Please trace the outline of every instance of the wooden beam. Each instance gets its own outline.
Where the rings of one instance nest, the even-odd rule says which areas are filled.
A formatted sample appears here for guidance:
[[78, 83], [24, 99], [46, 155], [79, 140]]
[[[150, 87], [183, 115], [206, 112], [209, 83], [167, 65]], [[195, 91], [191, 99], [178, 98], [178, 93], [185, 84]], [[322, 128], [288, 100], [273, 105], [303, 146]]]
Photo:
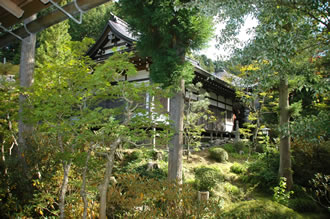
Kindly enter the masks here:
[[[39, 18], [31, 23], [27, 24], [27, 28], [30, 32], [35, 33], [39, 32], [48, 27], [67, 19], [68, 18], [65, 14], [60, 11], [56, 10], [56, 11], [50, 13], [44, 16]], [[102, 4], [112, 1], [110, 0], [77, 0], [77, 3], [82, 10], [87, 11]], [[8, 33], [0, 37], [0, 48], [5, 46], [11, 43], [16, 39], [15, 37]], [[64, 6], [63, 9], [67, 11], [69, 13], [73, 15], [75, 15], [79, 14], [79, 12], [75, 6], [73, 2]], [[24, 28], [25, 27], [22, 27], [12, 32], [23, 38], [27, 37], [29, 35]]]
[[[27, 18], [28, 18], [46, 8], [52, 5], [50, 3], [46, 4], [43, 3], [39, 0], [27, 0], [21, 4], [17, 5], [24, 11], [24, 15], [23, 13], [22, 17], [18, 18], [13, 15], [9, 13], [3, 13], [5, 12], [4, 10], [0, 11], [0, 21], [4, 27], [10, 29], [10, 27], [16, 24], [21, 23]], [[62, 0], [52, 0], [57, 3]]]
[[4, 8], [6, 10], [12, 14], [16, 17], [18, 18], [22, 17], [22, 16], [24, 12], [24, 11], [13, 2], [9, 0], [1, 0], [0, 2], [0, 6]]

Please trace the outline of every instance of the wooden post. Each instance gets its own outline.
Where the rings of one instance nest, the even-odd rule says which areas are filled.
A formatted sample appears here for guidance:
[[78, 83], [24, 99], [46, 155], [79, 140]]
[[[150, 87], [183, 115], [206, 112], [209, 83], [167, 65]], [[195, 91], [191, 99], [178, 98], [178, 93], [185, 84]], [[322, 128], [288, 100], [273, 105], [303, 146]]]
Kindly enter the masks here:
[[208, 201], [209, 199], [209, 191], [198, 191], [198, 201]]

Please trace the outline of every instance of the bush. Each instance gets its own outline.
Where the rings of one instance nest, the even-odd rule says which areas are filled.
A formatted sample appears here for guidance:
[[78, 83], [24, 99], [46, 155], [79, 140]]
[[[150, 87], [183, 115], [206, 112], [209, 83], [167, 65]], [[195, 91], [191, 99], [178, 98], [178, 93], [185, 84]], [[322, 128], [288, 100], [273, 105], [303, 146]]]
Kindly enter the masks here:
[[223, 162], [228, 161], [228, 154], [226, 150], [222, 148], [215, 148], [217, 147], [209, 149], [209, 153], [211, 158], [219, 162]]
[[279, 185], [273, 188], [274, 193], [273, 197], [274, 201], [278, 202], [279, 203], [287, 206], [289, 202], [289, 200], [291, 196], [294, 192], [292, 191], [286, 191], [286, 179], [285, 177], [281, 177], [280, 180]]
[[252, 184], [258, 184], [257, 188], [264, 192], [271, 194], [272, 194], [272, 188], [278, 185], [278, 178], [279, 156], [279, 152], [274, 150], [271, 150], [259, 156], [259, 158], [255, 161], [249, 164], [246, 175], [245, 176], [247, 177], [243, 177], [246, 181]]
[[319, 208], [317, 204], [310, 198], [306, 197], [308, 198], [298, 198], [290, 199], [289, 202], [288, 207], [289, 207], [294, 210], [298, 212], [304, 213], [305, 212], [319, 212]]
[[201, 191], [211, 191], [211, 189], [215, 187], [218, 182], [223, 178], [222, 174], [220, 170], [216, 168], [206, 167], [207, 166], [202, 166], [194, 169], [195, 175], [195, 184], [198, 190]]
[[236, 153], [239, 153], [240, 151], [244, 151], [244, 150], [246, 147], [244, 143], [245, 142], [240, 141], [239, 142], [235, 142], [233, 145], [233, 149], [234, 148]]
[[236, 195], [236, 196], [240, 194], [241, 191], [240, 190], [237, 186], [230, 184], [232, 183], [226, 182], [224, 185], [224, 187], [225, 191], [231, 194], [232, 195]]
[[320, 144], [315, 144], [298, 141], [294, 142], [292, 146], [293, 150], [292, 157], [293, 155], [293, 164], [292, 166], [294, 174], [293, 175], [295, 183], [296, 183], [305, 187], [309, 187], [310, 185], [308, 181], [313, 178], [316, 173], [322, 173], [330, 176], [330, 141], [321, 142]]
[[314, 199], [318, 204], [326, 209], [330, 212], [330, 175], [326, 175], [321, 173], [317, 173], [313, 179], [309, 181], [310, 185], [311, 183], [313, 195]]
[[143, 151], [139, 150], [135, 150], [127, 156], [127, 160], [130, 161], [140, 160], [143, 159], [144, 155]]
[[257, 219], [261, 218], [274, 219], [286, 219], [290, 218], [295, 219], [304, 218], [293, 210], [288, 208], [287, 207], [272, 201], [268, 200], [251, 200], [249, 201], [244, 201], [236, 203], [232, 205], [226, 210], [221, 213], [219, 218], [246, 218]]
[[199, 217], [207, 219], [209, 214], [214, 215], [221, 210], [212, 199], [207, 202], [200, 202], [196, 201], [196, 196], [197, 192], [191, 185], [185, 184], [180, 185], [166, 180], [152, 180], [146, 179], [137, 175], [123, 174], [117, 176], [117, 184], [111, 186], [108, 191], [107, 208], [107, 214], [108, 218], [195, 218]]
[[236, 151], [236, 149], [235, 149], [233, 144], [227, 143], [229, 144], [225, 144], [221, 146], [220, 147], [227, 151], [229, 153], [235, 153]]
[[234, 163], [230, 168], [230, 171], [237, 174], [241, 174], [247, 171], [246, 170], [246, 169], [242, 164], [235, 162]]

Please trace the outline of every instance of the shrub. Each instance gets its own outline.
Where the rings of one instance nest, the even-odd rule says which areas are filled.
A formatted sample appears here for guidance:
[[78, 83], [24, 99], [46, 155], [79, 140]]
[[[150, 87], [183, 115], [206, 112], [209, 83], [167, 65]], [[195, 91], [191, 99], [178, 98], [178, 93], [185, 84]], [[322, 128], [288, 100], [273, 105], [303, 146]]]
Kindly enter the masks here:
[[235, 162], [234, 163], [230, 168], [230, 171], [237, 174], [241, 174], [247, 171], [246, 170], [246, 169], [242, 164]]
[[233, 149], [234, 148], [236, 153], [239, 153], [240, 151], [244, 151], [244, 150], [246, 147], [244, 143], [245, 142], [240, 141], [239, 142], [235, 142], [233, 145]]
[[235, 149], [233, 144], [227, 143], [229, 144], [225, 144], [221, 146], [220, 147], [227, 151], [229, 153], [235, 153], [236, 151], [236, 149]]
[[317, 173], [322, 173], [330, 176], [330, 141], [321, 142], [320, 144], [316, 144], [298, 141], [297, 141], [292, 144], [293, 152], [292, 154], [293, 158], [293, 164], [292, 166], [294, 174], [293, 175], [295, 183], [296, 183], [305, 187], [310, 187], [309, 180]]
[[288, 208], [289, 207], [294, 210], [298, 212], [304, 213], [305, 212], [319, 212], [319, 208], [315, 202], [310, 198], [306, 197], [308, 198], [298, 198], [290, 199], [288, 204]]
[[107, 214], [108, 218], [195, 218], [199, 217], [204, 218], [209, 218], [208, 214], [214, 215], [221, 210], [213, 200], [206, 202], [196, 202], [196, 196], [197, 192], [191, 185], [185, 184], [180, 185], [166, 180], [154, 180], [146, 179], [137, 175], [123, 174], [117, 176], [117, 184], [111, 186], [108, 191], [107, 206]]
[[234, 204], [220, 214], [219, 218], [229, 218], [227, 219], [236, 218], [246, 218], [257, 219], [261, 218], [274, 219], [283, 219], [292, 218], [296, 219], [303, 218], [302, 216], [293, 210], [287, 207], [272, 201], [268, 200], [251, 200], [249, 201], [242, 201]]
[[195, 168], [194, 173], [195, 171], [195, 184], [198, 190], [201, 191], [211, 191], [211, 189], [215, 187], [218, 182], [223, 178], [220, 170], [216, 168], [207, 167], [205, 166], [200, 166], [202, 167]]
[[224, 185], [224, 187], [225, 191], [231, 194], [232, 195], [239, 195], [241, 191], [240, 190], [237, 186], [233, 185], [230, 183], [226, 182]]
[[217, 147], [209, 149], [209, 153], [211, 158], [219, 162], [223, 162], [228, 161], [228, 154], [226, 150], [222, 148], [218, 148]]
[[258, 189], [267, 193], [271, 194], [272, 192], [271, 188], [275, 186], [277, 186], [278, 180], [279, 155], [278, 151], [274, 150], [271, 150], [259, 156], [259, 158], [253, 162], [250, 163], [247, 170], [246, 177], [244, 177], [245, 180], [253, 184], [258, 184]]
[[129, 161], [133, 161], [143, 159], [144, 155], [143, 151], [139, 150], [135, 150], [127, 156], [127, 160]]
[[313, 196], [315, 201], [330, 212], [330, 175], [326, 175], [321, 173], [317, 173], [313, 179], [309, 181], [312, 186]]
[[279, 185], [273, 188], [274, 193], [273, 197], [274, 201], [278, 202], [279, 203], [287, 206], [289, 202], [289, 200], [291, 196], [294, 192], [292, 191], [286, 191], [286, 179], [285, 177], [281, 177], [280, 180]]

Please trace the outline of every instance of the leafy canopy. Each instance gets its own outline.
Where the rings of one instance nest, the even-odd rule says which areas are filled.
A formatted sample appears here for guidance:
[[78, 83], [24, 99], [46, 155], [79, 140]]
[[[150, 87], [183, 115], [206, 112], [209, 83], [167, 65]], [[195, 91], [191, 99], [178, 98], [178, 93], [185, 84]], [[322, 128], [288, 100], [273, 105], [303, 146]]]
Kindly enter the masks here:
[[127, 21], [134, 34], [138, 36], [137, 48], [142, 56], [148, 56], [152, 58], [151, 73], [151, 78], [154, 82], [163, 83], [165, 86], [174, 85], [182, 78], [188, 80], [192, 78], [192, 72], [187, 65], [184, 57], [186, 53], [193, 49], [199, 49], [204, 46], [212, 34], [211, 19], [201, 14], [198, 8], [179, 8], [183, 1], [161, 0], [150, 1], [146, 0], [139, 0], [135, 1], [127, 0], [118, 1], [121, 16]]

